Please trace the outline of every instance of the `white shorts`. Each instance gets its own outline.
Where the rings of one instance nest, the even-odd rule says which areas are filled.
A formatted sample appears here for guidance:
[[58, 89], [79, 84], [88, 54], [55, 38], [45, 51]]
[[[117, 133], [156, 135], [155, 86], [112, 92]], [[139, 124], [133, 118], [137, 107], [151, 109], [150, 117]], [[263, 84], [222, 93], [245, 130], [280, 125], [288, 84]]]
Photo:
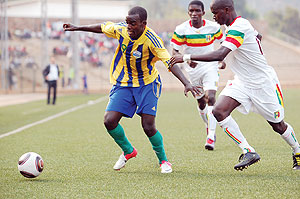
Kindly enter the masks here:
[[246, 87], [237, 79], [228, 81], [226, 86], [220, 94], [221, 95], [228, 96], [238, 101], [241, 105], [237, 108], [240, 112], [247, 115], [250, 111], [258, 113], [264, 117], [268, 121], [275, 123], [281, 122], [284, 118], [284, 108], [282, 91], [279, 82], [276, 77], [273, 81], [269, 81], [263, 88], [254, 88], [256, 89]]
[[213, 90], [217, 91], [219, 79], [219, 73], [217, 69], [211, 69], [202, 73], [198, 72], [193, 73], [189, 73], [190, 80], [193, 86], [199, 86], [203, 88], [204, 89], [199, 89], [203, 91], [204, 92], [200, 95], [198, 95], [197, 94], [196, 99], [200, 99], [201, 98], [205, 95], [205, 91], [209, 90]]

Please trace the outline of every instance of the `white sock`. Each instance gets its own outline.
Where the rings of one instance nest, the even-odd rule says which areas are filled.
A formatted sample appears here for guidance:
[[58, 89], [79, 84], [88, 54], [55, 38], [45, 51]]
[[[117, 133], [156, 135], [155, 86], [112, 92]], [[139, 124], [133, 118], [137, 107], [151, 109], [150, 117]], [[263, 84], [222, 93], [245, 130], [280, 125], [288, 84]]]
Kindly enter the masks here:
[[207, 106], [207, 111], [208, 127], [208, 134], [207, 138], [208, 138], [215, 141], [215, 137], [216, 123], [217, 122], [213, 114], [212, 115], [213, 106]]
[[197, 106], [199, 113], [199, 114], [204, 122], [205, 124], [206, 129], [207, 127], [208, 123], [207, 114], [207, 110], [208, 112], [207, 108], [207, 104], [203, 110], [202, 110], [198, 107], [200, 106]]
[[300, 153], [300, 147], [295, 135], [293, 128], [287, 123], [286, 123], [288, 127], [287, 127], [286, 131], [280, 136], [292, 147], [294, 153]]
[[255, 152], [254, 148], [250, 146], [245, 138], [241, 132], [238, 125], [235, 121], [231, 116], [229, 116], [220, 122], [218, 122], [221, 127], [228, 136], [235, 141], [235, 142], [242, 150], [244, 154], [248, 152]]

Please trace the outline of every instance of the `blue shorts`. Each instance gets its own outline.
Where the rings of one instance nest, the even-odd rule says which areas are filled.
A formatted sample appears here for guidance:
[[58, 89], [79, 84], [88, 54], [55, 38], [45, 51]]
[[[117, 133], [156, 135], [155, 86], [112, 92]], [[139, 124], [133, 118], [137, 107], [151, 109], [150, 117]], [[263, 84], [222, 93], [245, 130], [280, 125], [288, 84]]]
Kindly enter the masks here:
[[114, 85], [110, 92], [110, 99], [106, 109], [106, 111], [114, 111], [118, 112], [123, 113], [125, 117], [129, 117], [132, 118], [135, 112], [139, 115], [143, 114], [156, 115], [157, 109], [158, 98], [160, 97], [162, 84], [159, 75], [155, 80], [155, 81], [147, 85], [140, 87], [126, 87], [118, 86]]

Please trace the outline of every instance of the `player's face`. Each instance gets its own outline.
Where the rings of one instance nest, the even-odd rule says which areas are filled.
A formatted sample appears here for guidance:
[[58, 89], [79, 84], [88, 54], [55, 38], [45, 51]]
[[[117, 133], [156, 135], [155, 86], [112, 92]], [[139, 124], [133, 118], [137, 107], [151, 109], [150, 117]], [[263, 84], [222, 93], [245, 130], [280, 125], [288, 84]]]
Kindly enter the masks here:
[[200, 21], [201, 23], [202, 17], [205, 13], [202, 9], [203, 8], [199, 5], [192, 5], [194, 4], [190, 5], [188, 9], [188, 13], [192, 22], [193, 23], [197, 23], [197, 25]]
[[139, 15], [137, 14], [133, 14], [135, 15], [129, 15], [126, 17], [127, 29], [129, 35], [131, 39], [137, 39], [141, 36], [145, 29], [146, 22], [145, 21], [141, 21]]
[[221, 25], [225, 25], [223, 24], [230, 25], [226, 23], [228, 22], [226, 21], [228, 21], [226, 16], [226, 12], [225, 9], [215, 8], [212, 4], [211, 9], [211, 11], [213, 15], [214, 20]]

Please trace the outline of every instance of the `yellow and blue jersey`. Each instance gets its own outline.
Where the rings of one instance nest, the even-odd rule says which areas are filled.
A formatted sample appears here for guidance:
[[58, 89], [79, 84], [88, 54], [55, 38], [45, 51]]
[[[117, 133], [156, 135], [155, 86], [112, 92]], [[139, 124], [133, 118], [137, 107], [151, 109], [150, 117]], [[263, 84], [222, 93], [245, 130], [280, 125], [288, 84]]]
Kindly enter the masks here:
[[153, 30], [146, 26], [146, 27], [142, 35], [136, 40], [132, 40], [129, 36], [127, 30], [127, 25], [125, 22], [119, 23], [107, 22], [101, 25], [102, 31], [106, 36], [118, 39], [119, 44], [115, 52], [113, 60], [111, 64], [110, 73], [110, 82], [114, 85], [128, 87], [138, 87], [152, 83], [158, 76], [158, 71], [155, 66], [155, 64], [159, 59], [164, 63], [167, 68], [169, 68], [169, 63], [171, 57], [166, 48], [165, 48], [161, 39]]

